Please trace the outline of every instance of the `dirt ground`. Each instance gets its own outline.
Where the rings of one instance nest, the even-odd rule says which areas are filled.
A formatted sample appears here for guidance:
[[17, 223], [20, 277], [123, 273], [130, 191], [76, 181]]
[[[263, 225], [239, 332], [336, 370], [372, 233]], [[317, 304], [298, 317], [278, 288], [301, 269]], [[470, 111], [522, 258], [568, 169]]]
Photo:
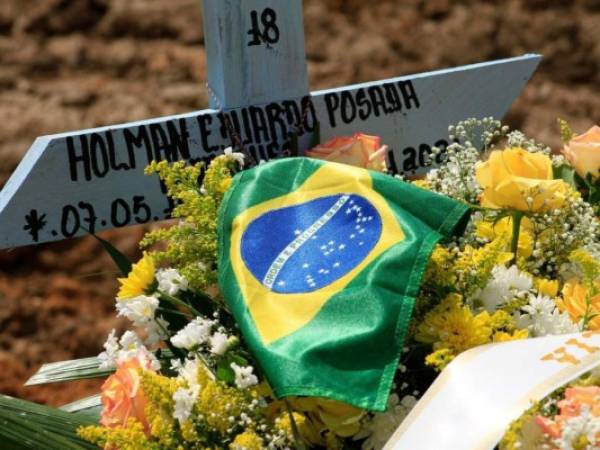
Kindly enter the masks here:
[[[36, 136], [201, 109], [207, 106], [206, 69], [199, 0], [0, 0], [0, 184], [4, 183]], [[600, 120], [600, 0], [551, 1], [533, 0], [487, 1], [411, 0], [304, 0], [304, 13], [311, 88], [316, 89], [537, 52], [546, 56], [541, 67], [512, 110], [507, 121], [536, 137], [558, 147], [555, 119], [560, 115], [582, 131]], [[0, 392], [56, 405], [96, 392], [99, 385], [97, 381], [28, 389], [21, 385], [42, 363], [97, 354], [109, 330], [126, 325], [115, 319], [113, 305], [116, 288], [114, 267], [98, 245], [89, 238], [0, 253]], [[143, 229], [130, 229], [104, 233], [105, 237], [134, 258]]]

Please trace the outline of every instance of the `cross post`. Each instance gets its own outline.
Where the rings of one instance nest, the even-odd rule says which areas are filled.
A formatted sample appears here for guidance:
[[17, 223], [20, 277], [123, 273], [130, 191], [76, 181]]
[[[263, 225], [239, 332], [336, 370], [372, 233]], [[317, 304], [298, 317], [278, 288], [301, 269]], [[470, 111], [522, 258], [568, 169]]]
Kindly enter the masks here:
[[445, 148], [448, 125], [472, 117], [503, 117], [541, 60], [540, 55], [531, 55], [325, 90], [309, 93], [305, 54], [301, 0], [204, 0], [205, 43], [208, 59], [208, 85], [211, 96], [210, 109], [184, 114], [41, 137], [36, 140], [0, 193], [0, 249], [60, 240], [106, 229], [158, 221], [169, 217], [170, 205], [157, 178], [144, 176], [144, 168], [153, 160], [207, 162], [230, 145], [241, 147], [256, 161], [281, 157], [296, 137], [302, 151], [309, 147], [318, 124], [322, 139], [362, 132], [380, 136], [389, 147], [388, 165], [393, 172], [410, 175], [423, 173], [429, 169], [426, 162], [433, 146]]
[[309, 90], [305, 49], [301, 0], [243, 0], [204, 0], [204, 22], [205, 46], [208, 62], [208, 85], [211, 89], [210, 106], [214, 109], [230, 109], [253, 105], [260, 105], [282, 100], [300, 98], [308, 95]]

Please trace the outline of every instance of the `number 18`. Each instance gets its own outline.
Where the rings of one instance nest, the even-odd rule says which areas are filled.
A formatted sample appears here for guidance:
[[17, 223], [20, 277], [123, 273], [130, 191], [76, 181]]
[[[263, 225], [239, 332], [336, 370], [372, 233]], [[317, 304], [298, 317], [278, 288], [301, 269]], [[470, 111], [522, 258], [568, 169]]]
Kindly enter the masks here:
[[260, 19], [263, 28], [261, 32], [258, 17], [258, 12], [254, 10], [251, 13], [252, 28], [247, 32], [253, 38], [248, 44], [248, 46], [253, 46], [260, 45], [263, 43], [270, 44], [274, 44], [278, 42], [280, 37], [280, 31], [276, 23], [277, 19], [277, 14], [272, 8], [265, 8], [262, 13]]

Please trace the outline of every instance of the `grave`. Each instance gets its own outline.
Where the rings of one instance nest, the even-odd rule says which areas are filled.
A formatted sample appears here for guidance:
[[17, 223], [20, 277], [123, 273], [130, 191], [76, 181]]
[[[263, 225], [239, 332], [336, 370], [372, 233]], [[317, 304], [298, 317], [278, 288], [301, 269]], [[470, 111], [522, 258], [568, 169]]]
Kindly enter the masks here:
[[208, 63], [208, 84], [211, 109], [118, 125], [40, 137], [33, 144], [0, 194], [0, 249], [60, 240], [107, 229], [168, 219], [171, 207], [157, 178], [144, 176], [144, 168], [152, 160], [208, 161], [229, 146], [243, 150], [256, 162], [285, 155], [296, 139], [300, 150], [308, 149], [318, 131], [322, 140], [360, 132], [381, 136], [383, 142], [389, 145], [388, 165], [393, 172], [409, 175], [422, 173], [428, 169], [426, 161], [432, 147], [447, 147], [447, 126], [469, 117], [502, 117], [525, 85], [542, 58], [537, 54], [313, 92], [309, 92], [301, 0], [203, 0], [205, 40]]

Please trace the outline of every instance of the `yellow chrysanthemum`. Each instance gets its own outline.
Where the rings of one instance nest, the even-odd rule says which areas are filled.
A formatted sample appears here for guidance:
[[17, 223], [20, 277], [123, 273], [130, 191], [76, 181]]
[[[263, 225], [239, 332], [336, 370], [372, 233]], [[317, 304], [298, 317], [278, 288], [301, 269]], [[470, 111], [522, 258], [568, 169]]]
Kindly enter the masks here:
[[155, 279], [155, 266], [153, 258], [149, 254], [145, 253], [143, 257], [135, 264], [133, 266], [127, 277], [118, 279], [121, 286], [117, 295], [117, 299], [124, 300], [136, 297], [145, 294], [152, 285]]
[[490, 326], [495, 330], [499, 330], [512, 331], [514, 328], [514, 318], [510, 314], [503, 310], [499, 310], [495, 312], [490, 316]]
[[559, 282], [556, 280], [550, 280], [542, 278], [534, 278], [534, 284], [539, 293], [547, 296], [553, 298], [557, 296], [559, 288]]
[[526, 339], [529, 337], [529, 331], [526, 329], [522, 329], [516, 331], [512, 333], [509, 333], [501, 331], [494, 334], [493, 339], [494, 342], [505, 342], [517, 340]]
[[456, 356], [451, 350], [447, 348], [443, 348], [436, 351], [428, 355], [425, 359], [426, 364], [440, 371], [444, 369]]
[[229, 446], [231, 450], [262, 450], [264, 447], [262, 439], [253, 431], [247, 430], [242, 433], [236, 436], [233, 442]]
[[[491, 316], [486, 311], [475, 315], [467, 306], [463, 305], [461, 296], [457, 294], [450, 294], [441, 303], [425, 316], [423, 323], [418, 328], [416, 339], [421, 342], [433, 344], [434, 350], [449, 349], [454, 356], [473, 347], [489, 343], [493, 333]], [[449, 355], [446, 351], [443, 359], [450, 360]]]

